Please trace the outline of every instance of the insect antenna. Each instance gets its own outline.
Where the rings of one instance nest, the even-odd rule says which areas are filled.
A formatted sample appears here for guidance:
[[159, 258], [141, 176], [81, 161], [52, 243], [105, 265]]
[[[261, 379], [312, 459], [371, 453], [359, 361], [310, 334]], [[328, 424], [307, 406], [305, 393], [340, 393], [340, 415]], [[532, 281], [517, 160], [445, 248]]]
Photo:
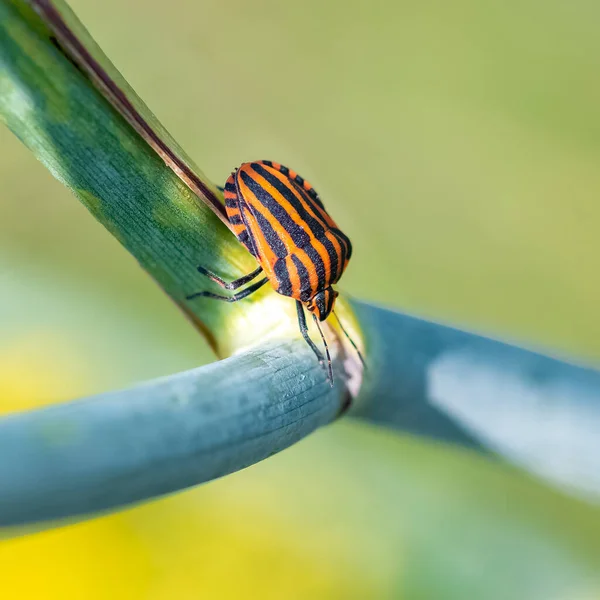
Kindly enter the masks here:
[[360, 351], [355, 343], [344, 327], [340, 319], [336, 313], [332, 311], [336, 318], [341, 329], [353, 347], [357, 354], [362, 364], [365, 369], [367, 368], [365, 361]]
[[327, 342], [324, 335], [319, 322], [315, 314], [313, 312], [313, 318], [322, 339], [323, 343], [328, 364], [328, 376], [331, 387], [333, 387], [333, 380], [332, 363], [330, 354]]

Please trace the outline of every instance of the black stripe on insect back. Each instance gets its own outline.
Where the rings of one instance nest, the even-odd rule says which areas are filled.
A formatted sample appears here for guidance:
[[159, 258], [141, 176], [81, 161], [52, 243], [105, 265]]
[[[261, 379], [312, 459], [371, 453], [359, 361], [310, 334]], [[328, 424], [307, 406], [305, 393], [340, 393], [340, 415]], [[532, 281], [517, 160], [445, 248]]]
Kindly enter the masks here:
[[341, 250], [341, 265], [345, 267], [347, 260], [347, 254], [348, 250], [347, 245], [340, 237], [337, 233], [338, 232], [334, 230], [332, 233], [337, 240]]
[[[256, 220], [260, 229], [263, 233], [266, 240], [272, 250], [278, 258], [283, 258], [288, 255], [288, 251], [279, 236], [272, 227], [268, 220], [258, 211], [254, 210], [242, 200], [245, 210], [248, 210]], [[251, 234], [251, 228], [247, 227], [248, 230]]]
[[[308, 272], [306, 268], [302, 262], [297, 256], [292, 254], [291, 258], [298, 272], [298, 277], [301, 284], [300, 299], [302, 302], [306, 302], [312, 298], [314, 294], [310, 288], [310, 281]], [[308, 285], [308, 287], [304, 286]]]
[[317, 286], [317, 290], [313, 290], [313, 295], [318, 289], [322, 289], [330, 283], [326, 281], [325, 274], [326, 274], [325, 269], [324, 261], [320, 254], [315, 247], [309, 244], [303, 248], [309, 258], [313, 264], [315, 268], [317, 275], [318, 282]]
[[224, 190], [227, 191], [236, 192], [235, 185], [229, 178], [228, 179], [225, 185]]
[[341, 230], [337, 229], [333, 229], [333, 231], [337, 237], [342, 239], [346, 244], [348, 248], [350, 255], [351, 253], [351, 247], [352, 249], [351, 243], [349, 239]]
[[309, 195], [312, 199], [314, 201], [318, 204], [323, 211], [327, 212], [322, 201], [317, 193], [314, 188], [306, 189], [302, 186], [302, 191]]
[[277, 279], [278, 285], [277, 291], [281, 294], [287, 296], [291, 296], [292, 292], [292, 286], [290, 277], [285, 258], [279, 258], [276, 262], [273, 268], [275, 275]]
[[327, 212], [323, 204], [323, 203], [315, 189], [311, 185], [309, 189], [307, 189], [304, 186], [305, 180], [301, 176], [297, 175], [293, 181], [296, 185], [304, 199], [307, 194], [311, 199], [317, 203], [324, 212]]
[[322, 237], [324, 233], [324, 226], [310, 214], [292, 191], [278, 178], [270, 173], [260, 165], [256, 163], [252, 163], [252, 167], [256, 173], [262, 177], [276, 189], [284, 198], [295, 209], [302, 221], [306, 223], [313, 235], [318, 238]]
[[[337, 277], [338, 267], [338, 257], [337, 253], [333, 244], [327, 237], [323, 236], [319, 241], [323, 244], [328, 255], [330, 260], [330, 280], [326, 283], [330, 284], [335, 283], [339, 277]], [[343, 252], [342, 257], [343, 259]]]
[[348, 237], [344, 234], [338, 229], [333, 229], [332, 232], [339, 242], [342, 247], [344, 257], [342, 264], [344, 264], [349, 261], [352, 254], [352, 245]]
[[253, 256], [258, 257], [254, 249], [254, 245], [249, 235], [248, 230], [243, 230], [237, 237], [240, 242], [244, 245]]
[[260, 204], [267, 209], [278, 222], [281, 227], [290, 235], [295, 245], [302, 247], [308, 244], [310, 239], [307, 233], [296, 223], [292, 219], [288, 213], [262, 186], [245, 172], [243, 170], [240, 175], [244, 183], [252, 193]]

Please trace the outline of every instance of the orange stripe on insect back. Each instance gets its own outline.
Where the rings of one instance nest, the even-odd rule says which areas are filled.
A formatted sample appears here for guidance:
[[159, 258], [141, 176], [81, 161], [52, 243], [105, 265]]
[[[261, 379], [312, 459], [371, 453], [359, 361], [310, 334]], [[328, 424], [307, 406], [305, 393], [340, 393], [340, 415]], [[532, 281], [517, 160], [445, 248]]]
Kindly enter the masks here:
[[310, 205], [312, 209], [319, 216], [317, 217], [321, 219], [331, 228], [338, 228], [337, 224], [331, 217], [327, 211], [309, 197], [307, 199], [305, 196], [305, 201], [310, 201]]
[[288, 177], [278, 171], [269, 170], [272, 174], [274, 176], [290, 190], [298, 200], [306, 211], [314, 218], [328, 226], [337, 228], [337, 226], [325, 210], [323, 210], [310, 196]]
[[328, 227], [332, 228], [339, 229], [339, 228], [335, 221], [331, 217], [327, 211], [322, 208], [316, 203], [313, 206], [316, 211], [318, 211], [319, 216], [327, 223]]
[[[328, 252], [322, 243], [313, 234], [308, 225], [295, 208], [275, 187], [262, 176], [253, 169], [251, 169], [253, 179], [259, 183], [277, 202], [286, 212], [292, 220], [295, 223], [306, 232], [309, 237], [311, 246], [317, 251], [325, 267], [325, 280], [330, 282], [332, 273], [332, 262]], [[285, 176], [283, 180], [279, 177], [280, 173], [272, 168], [263, 165], [263, 168], [282, 181], [297, 199], [301, 206], [303, 206], [310, 216], [315, 216], [307, 205], [298, 190], [288, 184], [289, 180]], [[313, 290], [317, 289], [313, 287]]]
[[[337, 281], [345, 268], [341, 266], [342, 258], [342, 252], [340, 244], [332, 235], [328, 235], [328, 227], [338, 227], [335, 223], [321, 207], [296, 184], [288, 177], [280, 172], [269, 169], [269, 172], [281, 182], [294, 196], [309, 215], [316, 220], [322, 223], [328, 240], [332, 241], [337, 255], [338, 263], [338, 267], [334, 280], [332, 270], [332, 262], [329, 254], [322, 244], [311, 235], [311, 243], [318, 252], [322, 259], [326, 270], [326, 282]], [[296, 210], [292, 208], [296, 215], [298, 214]]]
[[[309, 196], [305, 196], [302, 190], [301, 193], [304, 205], [308, 205], [308, 209], [314, 217], [325, 222], [329, 228], [339, 230], [337, 223], [333, 220], [327, 211], [323, 208]], [[338, 255], [338, 264], [341, 264], [341, 244], [343, 244], [346, 257], [349, 250], [348, 244], [343, 240], [339, 241], [331, 232], [327, 231], [326, 234], [328, 239], [333, 243]], [[346, 259], [340, 269], [338, 269], [338, 278], [341, 276], [349, 261]], [[291, 184], [283, 179], [281, 180], [289, 187]]]
[[347, 258], [342, 262], [342, 253], [347, 257], [349, 250], [348, 244], [344, 240], [340, 240], [327, 229], [328, 227], [332, 229], [340, 229], [325, 209], [324, 209], [297, 184], [288, 177], [278, 171], [269, 170], [269, 172], [288, 188], [300, 202], [309, 215], [324, 224], [327, 239], [331, 241], [337, 254], [338, 262], [338, 268], [336, 278], [329, 281], [338, 281], [346, 267], [348, 262]]
[[298, 188], [304, 203], [309, 205], [314, 216], [324, 221], [329, 227], [338, 229], [339, 227], [326, 210], [317, 202], [307, 194], [307, 192], [314, 189], [311, 185], [304, 181], [304, 185], [302, 189], [296, 182], [287, 183], [288, 187], [291, 185]]
[[245, 219], [248, 225], [249, 233], [254, 241], [258, 255], [257, 260], [263, 268], [267, 276], [272, 282], [276, 281], [274, 275], [273, 268], [278, 258], [270, 247], [266, 239], [262, 230], [258, 225], [256, 220], [246, 208], [245, 213]]
[[230, 224], [230, 227], [233, 233], [238, 237], [246, 230], [246, 226], [243, 224]]
[[[270, 183], [264, 179], [261, 175], [253, 171], [253, 176], [285, 210], [293, 221], [304, 229], [312, 242], [315, 237], [309, 226], [298, 212], [296, 208]], [[287, 176], [283, 175], [280, 171], [264, 166], [262, 167], [284, 184], [293, 195], [308, 214], [319, 221], [323, 221], [311, 210], [312, 199], [310, 204], [305, 201], [305, 199]]]
[[[239, 177], [238, 182], [240, 191], [245, 202], [250, 205], [251, 209], [256, 212], [261, 214], [261, 216], [267, 220], [273, 229], [278, 235], [290, 255], [296, 248], [295, 242], [289, 234], [283, 228], [274, 216], [264, 207], [241, 179]], [[271, 249], [264, 236], [260, 227], [255, 218], [251, 216], [252, 222], [252, 231], [253, 235], [256, 230], [261, 231], [261, 236], [264, 241], [270, 253], [276, 262], [277, 257]]]
[[[282, 195], [276, 188], [257, 172], [252, 169], [251, 171], [252, 177], [263, 188], [267, 191], [286, 212], [294, 222], [302, 228], [312, 240], [314, 237], [312, 233], [302, 218], [293, 206]], [[263, 168], [274, 175], [280, 172], [263, 165]]]
[[[251, 204], [253, 210], [259, 212], [267, 219], [274, 230], [278, 234], [289, 253], [292, 254], [297, 247], [296, 242], [291, 235], [285, 229], [277, 219], [256, 197], [240, 178], [239, 183], [240, 189], [245, 200]], [[252, 169], [247, 169], [247, 173], [251, 175], [252, 179], [265, 189], [287, 213], [293, 221], [303, 229], [307, 228], [302, 226], [303, 222], [297, 213], [273, 186]], [[313, 237], [309, 231], [305, 231], [312, 241]]]

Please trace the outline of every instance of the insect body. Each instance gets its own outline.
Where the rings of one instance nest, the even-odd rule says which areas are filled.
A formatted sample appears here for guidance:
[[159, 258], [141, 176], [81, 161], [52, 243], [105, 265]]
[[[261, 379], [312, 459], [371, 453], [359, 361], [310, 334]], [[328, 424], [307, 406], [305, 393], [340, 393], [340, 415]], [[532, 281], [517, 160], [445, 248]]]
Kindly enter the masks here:
[[304, 179], [288, 168], [272, 161], [257, 161], [243, 164], [227, 179], [224, 189], [227, 216], [232, 230], [239, 240], [256, 259], [260, 266], [254, 272], [233, 282], [228, 283], [202, 267], [197, 269], [226, 289], [235, 290], [264, 274], [262, 278], [234, 296], [222, 296], [208, 292], [194, 294], [188, 298], [201, 296], [221, 299], [231, 302], [243, 299], [269, 281], [278, 293], [296, 299], [299, 324], [303, 336], [323, 364], [323, 357], [309, 337], [304, 312], [304, 306], [312, 313], [324, 343], [329, 366], [329, 378], [332, 383], [331, 363], [326, 342], [319, 324], [331, 314], [338, 293], [331, 287], [340, 279], [353, 252], [350, 241], [328, 214], [314, 188]]

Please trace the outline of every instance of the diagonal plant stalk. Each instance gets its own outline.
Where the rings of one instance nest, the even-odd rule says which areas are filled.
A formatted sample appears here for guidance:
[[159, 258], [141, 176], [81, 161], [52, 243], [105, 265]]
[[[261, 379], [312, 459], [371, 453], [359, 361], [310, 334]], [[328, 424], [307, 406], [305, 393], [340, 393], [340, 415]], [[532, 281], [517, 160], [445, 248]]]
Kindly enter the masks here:
[[[311, 352], [298, 337], [293, 302], [266, 289], [239, 305], [185, 300], [190, 292], [206, 288], [207, 282], [194, 268], [199, 263], [233, 280], [257, 266], [219, 218], [219, 191], [193, 166], [194, 183], [135, 126], [119, 101], [104, 90], [69, 51], [48, 14], [59, 15], [152, 129], [187, 166], [192, 164], [115, 70], [63, 2], [0, 0], [0, 113], [4, 121], [54, 175], [67, 185], [89, 210], [123, 244], [208, 339], [219, 357], [239, 354], [226, 361], [129, 390], [0, 419], [0, 525], [11, 526], [89, 514], [190, 486], [247, 466], [291, 444], [340, 413], [347, 404], [341, 360], [337, 362], [336, 388], [330, 389]], [[600, 422], [600, 373], [484, 338], [343, 298], [337, 310], [365, 351], [370, 369], [350, 414], [443, 442], [454, 443], [488, 455], [498, 455], [571, 492], [594, 499], [600, 498], [600, 453], [597, 432]], [[355, 374], [350, 386], [355, 393], [361, 381], [354, 361], [345, 371]]]
[[[219, 356], [223, 357], [288, 322], [280, 309], [287, 306], [273, 294], [263, 293], [240, 306], [204, 301], [187, 301], [186, 295], [207, 286], [206, 279], [195, 271], [199, 263], [232, 279], [252, 271], [257, 265], [205, 202], [201, 201], [111, 105], [79, 68], [58, 48], [56, 35], [28, 3], [17, 0], [2, 3], [2, 113], [8, 126], [63, 183], [68, 186], [97, 219], [132, 253], [142, 266], [203, 332]], [[197, 170], [197, 178], [216, 201], [218, 192], [216, 186]], [[249, 306], [262, 305], [261, 319], [252, 319], [255, 327], [247, 327]], [[60, 5], [79, 35], [89, 42], [89, 37], [67, 9]], [[160, 129], [151, 115], [148, 119], [154, 129]], [[149, 112], [136, 100], [139, 109]], [[134, 96], [126, 86], [128, 96]]]

